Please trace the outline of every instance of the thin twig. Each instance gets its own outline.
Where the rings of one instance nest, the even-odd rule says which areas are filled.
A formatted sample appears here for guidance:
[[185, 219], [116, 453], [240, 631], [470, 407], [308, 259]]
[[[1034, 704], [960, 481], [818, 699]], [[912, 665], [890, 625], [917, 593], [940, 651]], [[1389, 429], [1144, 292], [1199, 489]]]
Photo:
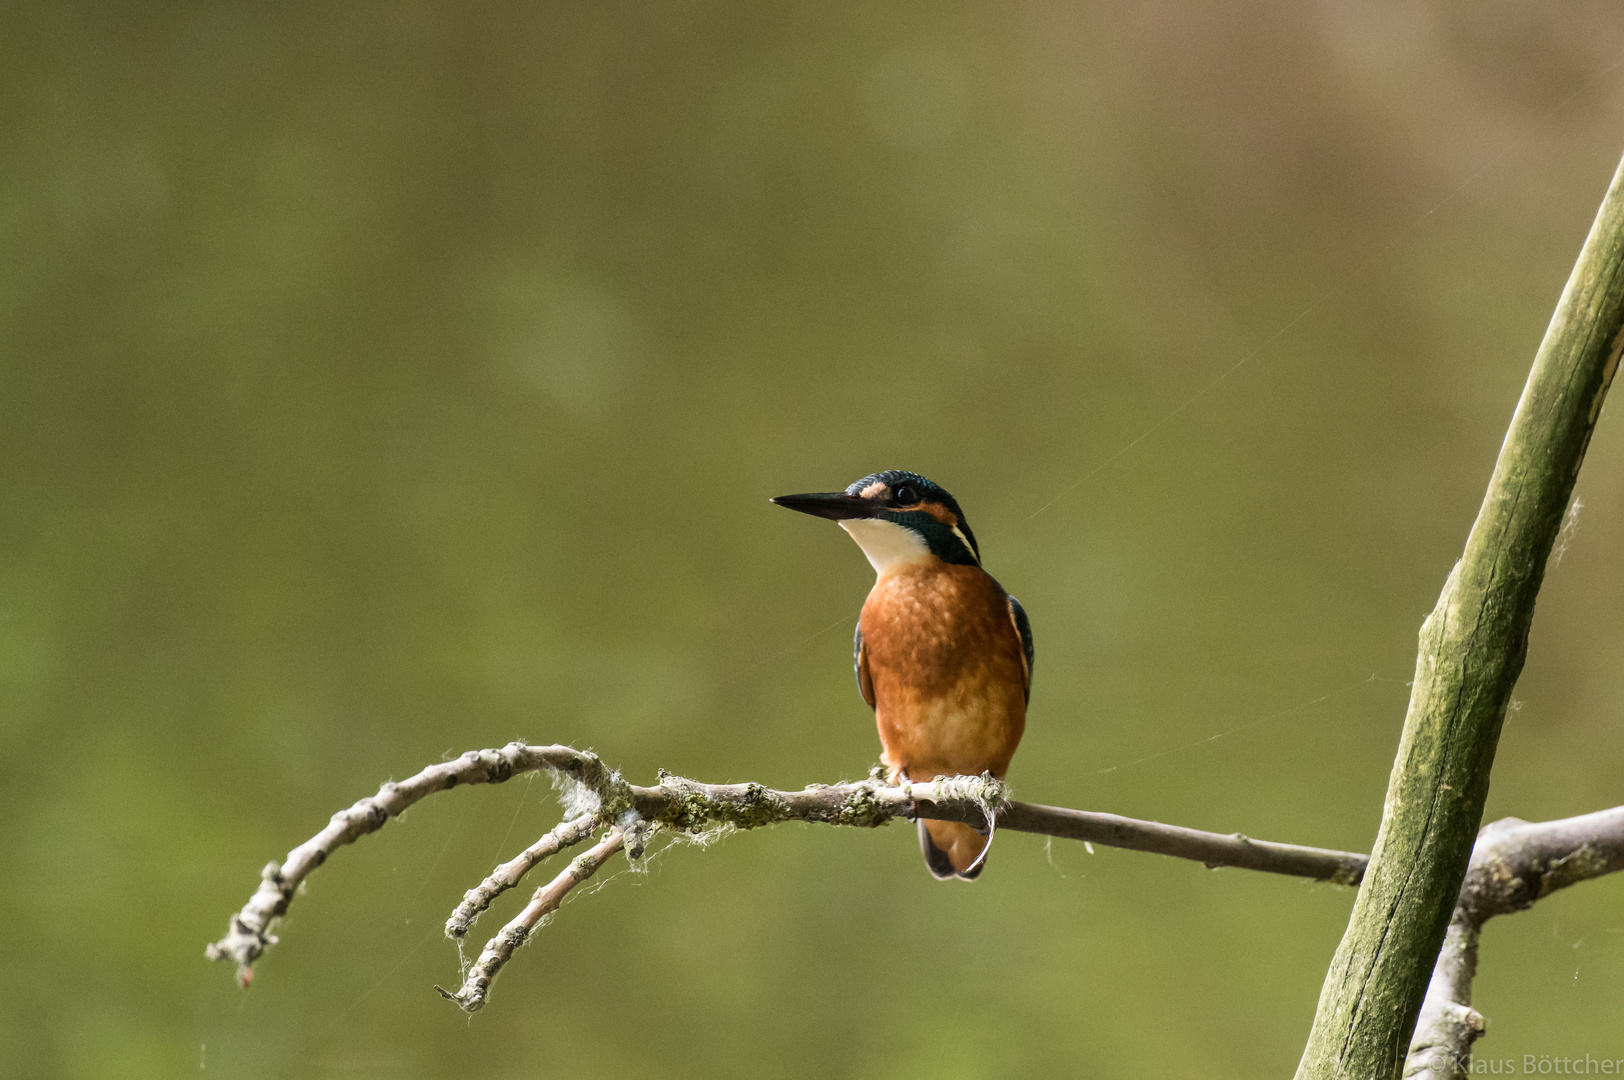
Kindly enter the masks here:
[[1211, 868], [1232, 867], [1309, 878], [1341, 885], [1358, 885], [1367, 862], [1367, 855], [1253, 839], [1239, 833], [1226, 835], [1107, 814], [1010, 802], [997, 818], [1000, 828], [1073, 839], [1199, 861]]
[[1624, 869], [1624, 810], [1623, 806], [1572, 818], [1531, 824], [1512, 817], [1496, 821], [1480, 831], [1455, 911], [1438, 958], [1410, 1046], [1404, 1076], [1413, 1080], [1460, 1080], [1470, 1075], [1472, 1045], [1486, 1031], [1486, 1021], [1471, 1005], [1482, 925], [1491, 917], [1523, 910], [1560, 888]]
[[560, 824], [514, 858], [498, 867], [478, 886], [467, 891], [463, 900], [448, 919], [445, 928], [446, 937], [462, 939], [469, 928], [497, 897], [520, 882], [530, 869], [560, 851], [590, 837], [598, 824], [598, 814], [585, 814]]
[[485, 945], [477, 961], [468, 969], [461, 987], [456, 993], [434, 987], [442, 996], [457, 1003], [465, 1012], [472, 1013], [483, 1007], [492, 982], [516, 949], [527, 941], [530, 935], [545, 918], [559, 907], [570, 891], [593, 876], [612, 855], [621, 849], [625, 840], [624, 832], [617, 826], [591, 849], [572, 860], [569, 866], [550, 883], [538, 889], [527, 906]]

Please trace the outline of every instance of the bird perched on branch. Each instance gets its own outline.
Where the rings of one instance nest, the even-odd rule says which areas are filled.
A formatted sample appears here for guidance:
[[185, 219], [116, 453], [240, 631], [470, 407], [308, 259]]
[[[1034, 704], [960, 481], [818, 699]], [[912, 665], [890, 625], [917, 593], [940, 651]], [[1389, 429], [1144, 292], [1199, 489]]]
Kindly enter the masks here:
[[[861, 547], [878, 575], [862, 609], [854, 644], [856, 678], [863, 698], [875, 711], [884, 760], [892, 779], [927, 782], [939, 776], [990, 774], [1003, 779], [1023, 732], [1034, 656], [1030, 625], [1022, 606], [981, 568], [978, 545], [956, 500], [944, 489], [916, 473], [890, 469], [858, 480], [843, 492], [790, 495], [772, 499], [776, 505], [837, 521]], [[932, 875], [973, 881], [984, 867], [989, 832], [959, 822], [918, 821], [920, 846]]]

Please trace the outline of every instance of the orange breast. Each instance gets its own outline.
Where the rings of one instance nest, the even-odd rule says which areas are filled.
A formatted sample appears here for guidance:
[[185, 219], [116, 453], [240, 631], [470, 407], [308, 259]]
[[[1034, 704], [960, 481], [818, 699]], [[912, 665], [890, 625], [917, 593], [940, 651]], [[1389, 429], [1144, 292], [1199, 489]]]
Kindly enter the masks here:
[[1001, 588], [980, 568], [934, 562], [904, 565], [878, 579], [865, 604], [860, 621], [885, 762], [894, 773], [922, 782], [941, 775], [992, 773], [1002, 779], [1022, 734], [1025, 716], [1024, 669], [1021, 644]]

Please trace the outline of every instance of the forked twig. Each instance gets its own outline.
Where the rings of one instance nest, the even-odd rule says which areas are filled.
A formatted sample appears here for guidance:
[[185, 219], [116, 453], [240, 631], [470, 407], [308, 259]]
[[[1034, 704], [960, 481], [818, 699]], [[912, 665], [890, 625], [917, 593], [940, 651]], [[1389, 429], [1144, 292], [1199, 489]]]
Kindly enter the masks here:
[[[207, 947], [210, 959], [235, 961], [242, 984], [248, 985], [254, 963], [276, 939], [270, 932], [273, 921], [285, 914], [300, 884], [337, 849], [375, 830], [427, 795], [464, 784], [497, 783], [542, 768], [564, 777], [567, 819], [468, 891], [446, 923], [447, 936], [460, 940], [478, 916], [540, 862], [610, 826], [618, 840], [605, 839], [537, 894], [530, 906], [489, 944], [468, 978], [484, 980], [450, 996], [471, 1011], [483, 1005], [492, 978], [516, 946], [567, 894], [617, 849], [636, 860], [655, 827], [690, 835], [717, 828], [745, 830], [791, 821], [878, 828], [897, 818], [950, 820], [1085, 841], [1199, 861], [1210, 867], [1231, 866], [1355, 885], [1364, 871], [1365, 855], [1255, 840], [1105, 814], [1007, 801], [1002, 785], [989, 776], [939, 778], [929, 783], [889, 786], [875, 773], [866, 780], [780, 792], [755, 783], [710, 785], [662, 773], [657, 787], [632, 787], [593, 754], [564, 746], [535, 747], [515, 742], [499, 750], [475, 751], [427, 768], [336, 814], [326, 828], [265, 870], [260, 887], [231, 921], [227, 936]], [[524, 929], [520, 939], [511, 939], [516, 927]]]
[[538, 747], [514, 741], [500, 750], [470, 751], [453, 760], [430, 766], [404, 781], [383, 783], [376, 795], [364, 798], [333, 816], [326, 828], [288, 853], [282, 863], [270, 862], [262, 871], [260, 885], [243, 909], [232, 917], [227, 935], [205, 948], [208, 959], [235, 962], [240, 983], [246, 987], [252, 980], [252, 964], [278, 939], [269, 932], [273, 922], [285, 914], [300, 884], [336, 850], [376, 830], [426, 796], [462, 784], [500, 783], [520, 774], [547, 768], [577, 785], [580, 799], [596, 804], [590, 808], [599, 812], [618, 812], [630, 804], [629, 786], [593, 754], [561, 745]]

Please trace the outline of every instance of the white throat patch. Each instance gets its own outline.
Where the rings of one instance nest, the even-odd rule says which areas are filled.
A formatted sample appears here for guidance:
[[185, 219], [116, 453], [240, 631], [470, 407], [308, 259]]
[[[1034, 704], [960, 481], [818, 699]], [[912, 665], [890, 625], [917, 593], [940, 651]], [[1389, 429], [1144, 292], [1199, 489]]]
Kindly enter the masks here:
[[931, 556], [927, 544], [919, 534], [894, 522], [878, 519], [850, 519], [837, 522], [857, 542], [878, 574], [883, 575], [890, 569], [905, 563], [921, 561]]

